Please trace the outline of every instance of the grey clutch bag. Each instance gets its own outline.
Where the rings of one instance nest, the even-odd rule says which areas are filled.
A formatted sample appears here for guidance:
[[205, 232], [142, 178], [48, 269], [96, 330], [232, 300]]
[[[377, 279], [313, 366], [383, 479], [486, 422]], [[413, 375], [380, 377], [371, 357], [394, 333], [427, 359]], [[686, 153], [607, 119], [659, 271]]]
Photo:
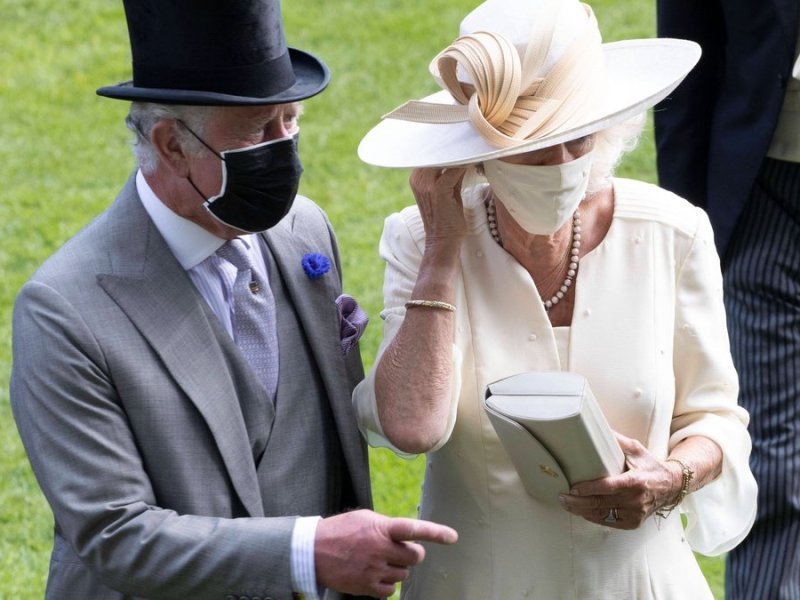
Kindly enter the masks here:
[[497, 381], [487, 386], [484, 403], [488, 415], [528, 494], [545, 503], [558, 504], [558, 493], [568, 491], [571, 484], [618, 474], [624, 470], [625, 462], [624, 456], [585, 378], [578, 374], [566, 372], [526, 372]]

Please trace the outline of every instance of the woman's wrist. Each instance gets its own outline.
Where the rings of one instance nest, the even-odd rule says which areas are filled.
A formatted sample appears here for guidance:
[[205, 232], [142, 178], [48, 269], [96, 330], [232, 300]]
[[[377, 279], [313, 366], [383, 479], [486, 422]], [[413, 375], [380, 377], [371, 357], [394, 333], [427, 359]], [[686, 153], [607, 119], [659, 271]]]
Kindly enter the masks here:
[[680, 505], [688, 494], [692, 491], [691, 487], [695, 477], [695, 473], [688, 463], [680, 459], [674, 458], [667, 458], [666, 465], [670, 472], [672, 480], [670, 499], [654, 512], [656, 515], [665, 518], [676, 508]]
[[455, 292], [455, 286], [458, 269], [458, 254], [450, 255], [437, 249], [432, 252], [426, 252], [419, 270], [417, 280], [411, 298], [422, 298], [433, 299], [453, 303]]
[[438, 264], [453, 266], [457, 265], [463, 237], [443, 236], [441, 237], [426, 237], [423, 259]]

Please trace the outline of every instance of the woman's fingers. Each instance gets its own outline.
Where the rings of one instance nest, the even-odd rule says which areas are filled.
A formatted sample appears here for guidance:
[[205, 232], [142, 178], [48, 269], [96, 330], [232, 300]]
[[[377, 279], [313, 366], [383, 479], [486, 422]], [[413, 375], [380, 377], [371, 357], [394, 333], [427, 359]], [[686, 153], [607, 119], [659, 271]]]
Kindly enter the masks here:
[[461, 168], [420, 168], [414, 170], [411, 175], [409, 181], [416, 200], [425, 229], [428, 244], [440, 240], [460, 240], [466, 231], [466, 227], [461, 200], [461, 186], [466, 169]]

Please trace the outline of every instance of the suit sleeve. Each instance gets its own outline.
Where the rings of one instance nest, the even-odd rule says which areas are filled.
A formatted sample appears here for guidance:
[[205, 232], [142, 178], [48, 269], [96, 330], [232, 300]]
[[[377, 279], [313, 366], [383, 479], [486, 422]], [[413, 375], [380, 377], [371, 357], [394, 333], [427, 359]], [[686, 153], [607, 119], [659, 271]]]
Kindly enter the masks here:
[[55, 515], [57, 537], [67, 541], [70, 559], [79, 562], [105, 585], [126, 594], [155, 598], [222, 598], [228, 595], [290, 597], [289, 547], [295, 518], [228, 518], [183, 514], [159, 506], [138, 446], [148, 441], [134, 436], [119, 398], [101, 346], [77, 309], [52, 287], [36, 281], [24, 285], [15, 305], [13, 329], [13, 366], [11, 378], [11, 401], [18, 428], [36, 477]]
[[663, 187], [699, 206], [706, 207], [709, 149], [714, 112], [724, 71], [725, 30], [722, 11], [717, 0], [698, 2], [691, 0], [657, 0], [658, 36], [692, 40], [701, 45], [702, 53], [699, 63], [670, 95], [655, 108], [654, 115], [659, 183]]

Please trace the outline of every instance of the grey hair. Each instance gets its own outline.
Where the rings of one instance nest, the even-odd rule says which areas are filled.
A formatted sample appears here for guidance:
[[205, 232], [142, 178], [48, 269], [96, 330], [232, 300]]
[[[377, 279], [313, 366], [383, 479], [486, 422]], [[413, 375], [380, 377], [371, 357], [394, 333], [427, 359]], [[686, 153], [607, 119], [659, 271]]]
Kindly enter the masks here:
[[594, 193], [610, 185], [613, 174], [624, 154], [631, 151], [637, 146], [646, 121], [646, 113], [641, 113], [631, 118], [595, 133], [594, 150], [587, 194]]
[[[154, 172], [158, 164], [159, 158], [157, 151], [150, 139], [150, 133], [157, 122], [163, 119], [168, 119], [182, 122], [198, 136], [205, 137], [206, 129], [216, 107], [208, 106], [195, 106], [162, 104], [145, 102], [133, 102], [125, 121], [127, 127], [134, 133], [133, 148], [139, 167], [144, 174], [150, 174]], [[198, 157], [209, 151], [203, 144], [184, 127], [176, 127], [178, 140], [188, 153]]]

